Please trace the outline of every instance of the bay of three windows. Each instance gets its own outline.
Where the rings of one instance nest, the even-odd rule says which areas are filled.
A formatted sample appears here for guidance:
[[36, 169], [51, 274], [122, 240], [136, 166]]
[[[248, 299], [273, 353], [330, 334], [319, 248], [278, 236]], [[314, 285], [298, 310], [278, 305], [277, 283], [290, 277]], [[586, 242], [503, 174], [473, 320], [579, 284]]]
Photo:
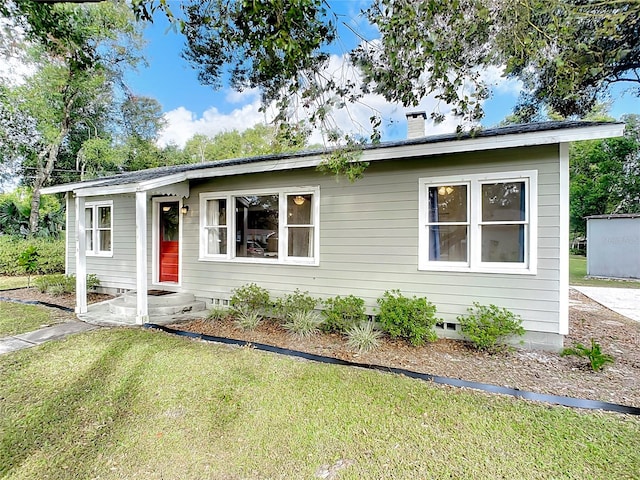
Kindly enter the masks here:
[[200, 221], [201, 225], [200, 254], [201, 259], [260, 262], [317, 264], [318, 256], [318, 187], [273, 192], [204, 193], [200, 195]]

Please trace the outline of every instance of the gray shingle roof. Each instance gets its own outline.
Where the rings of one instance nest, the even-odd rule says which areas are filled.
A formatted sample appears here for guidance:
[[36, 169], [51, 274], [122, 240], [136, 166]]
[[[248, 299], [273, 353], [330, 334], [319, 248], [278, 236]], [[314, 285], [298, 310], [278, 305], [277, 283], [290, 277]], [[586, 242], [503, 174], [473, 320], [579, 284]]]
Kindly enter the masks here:
[[[195, 164], [189, 164], [161, 167], [133, 172], [129, 172], [107, 177], [68, 184], [72, 189], [90, 187], [105, 187], [138, 183], [170, 176], [176, 174], [200, 170], [257, 163], [276, 160], [292, 159], [317, 156], [327, 153], [327, 150], [309, 150], [292, 153], [276, 154], [214, 161]], [[395, 147], [418, 145], [427, 145], [448, 142], [463, 142], [467, 140], [491, 137], [498, 137], [511, 135], [570, 129], [604, 125], [611, 125], [611, 122], [552, 121], [536, 123], [512, 125], [486, 129], [470, 132], [443, 134], [377, 144], [368, 144], [363, 147], [364, 151], [378, 150]]]

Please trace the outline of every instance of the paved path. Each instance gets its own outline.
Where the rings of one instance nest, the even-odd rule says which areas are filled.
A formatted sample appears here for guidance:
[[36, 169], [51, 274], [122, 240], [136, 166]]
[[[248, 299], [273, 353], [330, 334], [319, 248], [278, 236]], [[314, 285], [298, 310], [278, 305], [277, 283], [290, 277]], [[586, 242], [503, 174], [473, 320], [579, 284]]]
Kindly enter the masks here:
[[613, 311], [633, 320], [640, 322], [640, 289], [620, 288], [596, 287], [572, 286], [572, 287], [598, 303], [608, 308]]
[[78, 321], [69, 321], [26, 333], [2, 338], [0, 338], [0, 354], [7, 353], [39, 345], [47, 341], [59, 339], [72, 334], [84, 332], [99, 328], [98, 326]]

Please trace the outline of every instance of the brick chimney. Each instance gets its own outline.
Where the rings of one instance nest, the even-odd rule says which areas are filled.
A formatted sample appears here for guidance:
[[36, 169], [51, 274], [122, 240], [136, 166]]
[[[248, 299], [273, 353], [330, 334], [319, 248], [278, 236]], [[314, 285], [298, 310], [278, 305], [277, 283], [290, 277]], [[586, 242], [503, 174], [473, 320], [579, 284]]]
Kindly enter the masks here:
[[407, 123], [407, 139], [411, 139], [423, 137], [425, 136], [426, 114], [425, 112], [412, 112], [406, 113]]

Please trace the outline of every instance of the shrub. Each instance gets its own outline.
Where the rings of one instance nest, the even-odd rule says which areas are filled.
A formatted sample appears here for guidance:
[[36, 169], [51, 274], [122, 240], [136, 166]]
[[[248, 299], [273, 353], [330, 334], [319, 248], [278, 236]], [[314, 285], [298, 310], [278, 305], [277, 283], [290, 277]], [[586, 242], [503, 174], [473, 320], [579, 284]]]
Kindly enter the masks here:
[[435, 316], [436, 306], [424, 298], [413, 297], [409, 298], [404, 296], [397, 290], [385, 292], [383, 296], [377, 300], [379, 308], [377, 319], [383, 329], [393, 338], [403, 338], [409, 341], [414, 346], [422, 345], [426, 341], [436, 341], [437, 337], [434, 328], [438, 320]]
[[600, 345], [592, 338], [591, 341], [591, 347], [588, 348], [581, 344], [577, 344], [573, 347], [569, 347], [562, 350], [561, 356], [573, 355], [587, 358], [593, 371], [596, 372], [601, 370], [607, 364], [614, 363], [614, 358], [610, 355], [602, 353]]
[[0, 235], [0, 275], [21, 275], [24, 271], [20, 265], [18, 259], [21, 253], [33, 246], [38, 255], [37, 267], [33, 274], [44, 274], [63, 273], [65, 266], [65, 247], [64, 238], [60, 239], [55, 239], [33, 238], [25, 239], [13, 236]]
[[274, 305], [274, 312], [276, 317], [285, 323], [289, 319], [291, 315], [297, 312], [301, 312], [305, 313], [314, 310], [319, 300], [311, 296], [310, 296], [308, 292], [300, 292], [297, 288], [292, 294], [288, 294], [283, 298], [277, 299]]
[[262, 321], [262, 317], [258, 311], [252, 310], [245, 310], [243, 311], [239, 311], [235, 313], [236, 317], [235, 324], [239, 327], [245, 330], [252, 330], [256, 328]]
[[253, 312], [262, 316], [270, 313], [271, 307], [270, 297], [267, 290], [255, 284], [251, 283], [234, 290], [234, 292], [230, 300], [230, 304], [232, 313], [238, 315], [242, 313]]
[[289, 314], [286, 321], [283, 326], [288, 332], [303, 338], [312, 336], [318, 332], [323, 320], [319, 314], [312, 310], [296, 310]]
[[345, 297], [336, 296], [332, 298], [326, 299], [323, 303], [324, 308], [323, 312], [324, 318], [322, 329], [327, 332], [336, 332], [343, 333], [354, 324], [358, 324], [366, 320], [366, 316], [363, 299], [350, 295]]
[[347, 345], [351, 348], [358, 350], [359, 353], [367, 352], [376, 348], [379, 346], [382, 333], [374, 328], [373, 322], [369, 321], [367, 322], [363, 322], [357, 325], [353, 325], [346, 331], [347, 339]]
[[38, 266], [38, 253], [34, 245], [29, 245], [18, 257], [18, 264], [24, 271], [28, 276], [28, 282], [27, 286], [30, 287], [31, 275], [37, 272]]
[[468, 339], [477, 350], [485, 350], [491, 353], [495, 353], [507, 347], [502, 343], [507, 337], [515, 335], [520, 336], [524, 335], [525, 331], [521, 324], [522, 322], [521, 317], [504, 308], [500, 308], [492, 304], [487, 306], [474, 302], [474, 308], [468, 308], [469, 315], [463, 316], [458, 316], [457, 319], [460, 324], [462, 335]]
[[[54, 295], [61, 295], [67, 293], [71, 293], [75, 292], [76, 286], [76, 277], [72, 275], [52, 274], [54, 275], [45, 275], [36, 279], [34, 282], [35, 287], [42, 293], [48, 293]], [[92, 290], [99, 286], [100, 282], [96, 274], [88, 274], [86, 280], [87, 290]]]

